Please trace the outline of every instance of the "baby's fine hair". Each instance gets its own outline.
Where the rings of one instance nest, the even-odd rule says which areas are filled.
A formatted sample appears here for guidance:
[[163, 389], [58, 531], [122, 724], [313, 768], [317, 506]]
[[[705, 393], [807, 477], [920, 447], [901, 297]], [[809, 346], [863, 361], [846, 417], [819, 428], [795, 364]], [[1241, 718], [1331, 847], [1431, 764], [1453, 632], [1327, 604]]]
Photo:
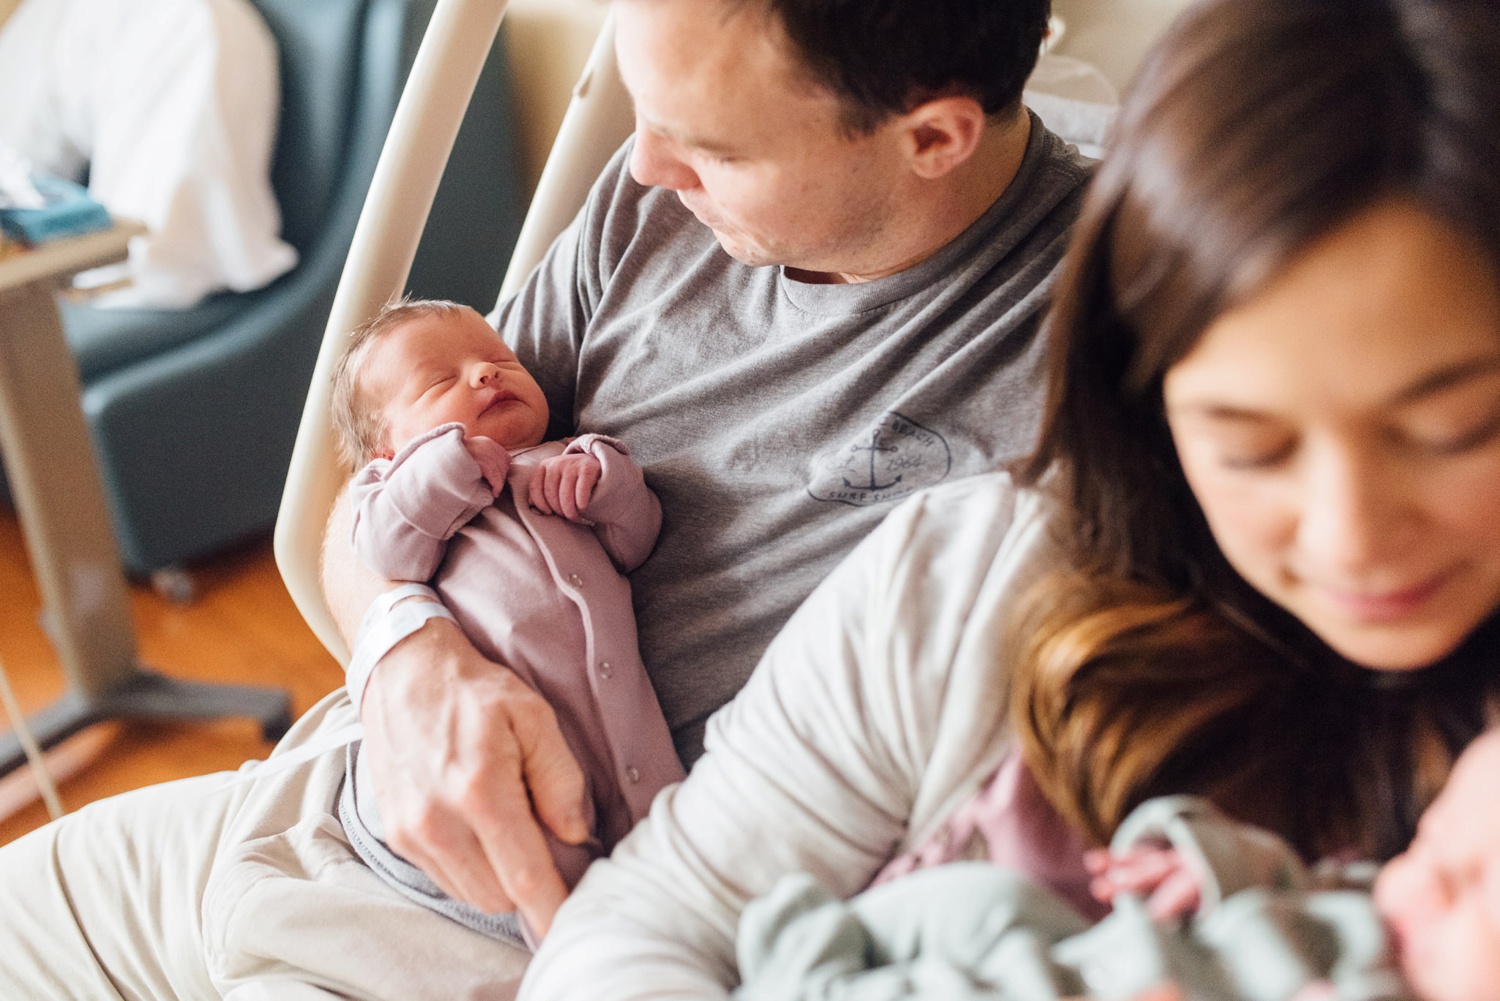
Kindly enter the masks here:
[[330, 417], [336, 434], [339, 457], [350, 470], [357, 470], [373, 459], [380, 449], [387, 430], [387, 423], [383, 410], [388, 401], [371, 399], [362, 375], [372, 345], [382, 336], [403, 323], [432, 316], [455, 319], [470, 307], [447, 300], [417, 300], [404, 297], [386, 303], [375, 316], [352, 331], [344, 352], [334, 370]]

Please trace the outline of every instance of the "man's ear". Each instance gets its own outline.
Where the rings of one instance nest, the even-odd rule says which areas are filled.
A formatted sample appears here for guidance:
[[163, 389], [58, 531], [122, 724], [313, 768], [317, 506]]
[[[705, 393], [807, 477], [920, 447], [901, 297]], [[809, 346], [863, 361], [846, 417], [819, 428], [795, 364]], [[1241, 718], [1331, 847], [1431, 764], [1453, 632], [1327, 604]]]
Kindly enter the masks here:
[[938, 97], [924, 102], [902, 116], [901, 126], [906, 154], [914, 172], [920, 177], [931, 180], [944, 176], [972, 156], [982, 140], [987, 124], [987, 116], [977, 100], [966, 96]]

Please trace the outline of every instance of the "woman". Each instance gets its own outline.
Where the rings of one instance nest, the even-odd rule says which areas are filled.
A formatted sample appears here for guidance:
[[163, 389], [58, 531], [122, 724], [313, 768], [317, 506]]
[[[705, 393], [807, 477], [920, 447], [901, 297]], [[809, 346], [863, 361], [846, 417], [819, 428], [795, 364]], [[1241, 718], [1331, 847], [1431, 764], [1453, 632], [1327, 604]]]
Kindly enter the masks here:
[[742, 695], [713, 722], [706, 757], [563, 908], [528, 977], [523, 998], [718, 996], [736, 981], [733, 946], [738, 911], [785, 872], [807, 869], [842, 896], [859, 891], [888, 861], [955, 830], [947, 821], [1008, 759], [1022, 776], [1008, 792], [1010, 828], [988, 834], [1041, 874], [1075, 846], [1046, 817], [1048, 803], [1085, 840], [1101, 842], [1136, 803], [1162, 792], [1203, 793], [1237, 817], [1279, 831], [1310, 857], [1339, 852], [1386, 859], [1404, 846], [1459, 750], [1500, 714], [1500, 624], [1500, 20], [1492, 0], [1211, 0], [1183, 18], [1145, 64], [1081, 220], [1052, 325], [1055, 363], [1042, 445], [1015, 488], [1001, 475], [955, 484], [911, 501], [860, 548], [791, 621]]
[[1024, 483], [1057, 469], [1070, 569], [1053, 577], [1017, 681], [1027, 761], [1067, 817], [1101, 841], [1136, 801], [1158, 791], [1205, 790], [1252, 821], [1280, 830], [1311, 855], [1351, 849], [1382, 859], [1403, 849], [1456, 754], [1494, 712], [1500, 684], [1493, 612], [1500, 603], [1500, 347], [1494, 285], [1500, 254], [1499, 31], [1492, 3], [1347, 2], [1215, 4], [1186, 20], [1145, 68], [1120, 126], [1119, 143], [1097, 176], [1057, 301], [1050, 415]]

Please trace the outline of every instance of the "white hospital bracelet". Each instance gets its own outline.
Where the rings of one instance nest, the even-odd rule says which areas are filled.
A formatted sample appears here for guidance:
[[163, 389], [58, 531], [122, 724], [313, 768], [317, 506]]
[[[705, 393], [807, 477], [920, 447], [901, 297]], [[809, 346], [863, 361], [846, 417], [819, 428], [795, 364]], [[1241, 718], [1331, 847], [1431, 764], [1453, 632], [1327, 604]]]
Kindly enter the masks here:
[[405, 583], [382, 593], [373, 600], [365, 612], [356, 634], [355, 647], [362, 645], [364, 638], [377, 621], [387, 615], [397, 603], [412, 597], [421, 597], [431, 602], [441, 603], [441, 599], [435, 590], [426, 584], [416, 583]]
[[[365, 689], [376, 666], [393, 647], [419, 629], [430, 619], [439, 617], [456, 621], [450, 611], [437, 600], [435, 592], [423, 585], [410, 584], [402, 586], [380, 596], [367, 612], [361, 624], [346, 675], [346, 688], [357, 713], [361, 710]], [[421, 596], [424, 600], [400, 603], [404, 598]]]

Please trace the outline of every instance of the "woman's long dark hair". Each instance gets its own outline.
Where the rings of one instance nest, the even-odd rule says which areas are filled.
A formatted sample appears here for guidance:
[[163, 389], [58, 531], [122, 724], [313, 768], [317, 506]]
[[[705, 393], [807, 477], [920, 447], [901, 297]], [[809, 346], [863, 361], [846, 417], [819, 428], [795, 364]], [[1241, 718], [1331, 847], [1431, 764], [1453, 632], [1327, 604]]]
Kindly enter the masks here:
[[1366, 671], [1342, 660], [1287, 614], [1253, 591], [1226, 565], [1180, 470], [1163, 411], [1162, 380], [1217, 317], [1248, 300], [1312, 243], [1386, 198], [1408, 198], [1478, 242], [1500, 271], [1500, 5], [1493, 0], [1207, 0], [1186, 13], [1147, 58], [1124, 107], [1114, 144], [1090, 189], [1049, 323], [1054, 354], [1040, 447], [1019, 478], [1057, 491], [1073, 567], [1043, 583], [1031, 602], [1013, 709], [1028, 763], [1062, 812], [1102, 841], [1138, 801], [1161, 792], [1198, 791], [1292, 839], [1308, 855], [1349, 847], [1381, 858], [1402, 849], [1457, 753], [1495, 714], [1500, 702], [1500, 665], [1494, 624], [1486, 624], [1438, 666], [1403, 675]]

